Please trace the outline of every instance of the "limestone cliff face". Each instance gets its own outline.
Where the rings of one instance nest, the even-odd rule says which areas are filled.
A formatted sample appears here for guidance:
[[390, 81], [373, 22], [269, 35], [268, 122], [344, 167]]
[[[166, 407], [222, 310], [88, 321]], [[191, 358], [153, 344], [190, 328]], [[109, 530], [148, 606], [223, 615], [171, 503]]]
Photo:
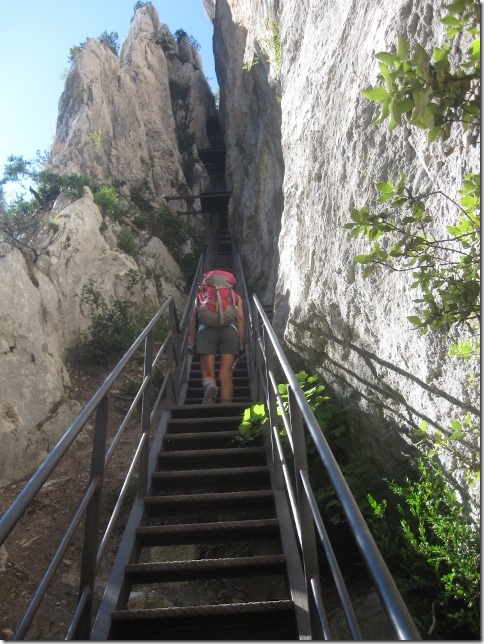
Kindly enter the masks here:
[[[214, 109], [214, 99], [204, 75], [200, 58], [183, 37], [178, 44], [165, 25], [161, 24], [153, 5], [146, 5], [137, 12], [118, 58], [108, 47], [93, 39], [89, 39], [72, 64], [60, 102], [56, 136], [53, 146], [52, 167], [59, 171], [89, 174], [102, 183], [120, 182], [132, 186], [146, 180], [157, 200], [177, 192], [177, 187], [184, 182], [183, 161], [175, 124], [180, 118], [180, 110], [184, 112], [184, 124], [189, 134], [204, 132], [207, 114]], [[182, 102], [170, 91], [170, 87], [184, 93]]]
[[[233, 192], [229, 205], [229, 223], [232, 236], [243, 256], [245, 268], [252, 286], [268, 301], [273, 301], [279, 266], [279, 240], [284, 200], [283, 193], [284, 161], [281, 146], [281, 118], [280, 91], [278, 73], [267, 62], [266, 47], [262, 37], [267, 38], [266, 22], [275, 18], [277, 3], [266, 1], [251, 2], [247, 0], [240, 2], [217, 1], [214, 25], [214, 50], [216, 69], [220, 87], [220, 120], [225, 130], [227, 154], [226, 168], [233, 180]], [[258, 38], [264, 45], [258, 44]]]
[[[409, 41], [411, 49], [417, 41], [429, 49], [443, 41], [442, 8], [424, 0], [400, 0], [395, 3], [348, 0], [341, 2], [298, 0], [217, 0], [214, 20], [216, 61], [230, 168], [235, 176], [230, 225], [242, 252], [249, 282], [263, 301], [275, 301], [275, 329], [296, 363], [319, 373], [348, 411], [354, 453], [368, 454], [381, 473], [392, 476], [398, 466], [407, 466], [412, 429], [423, 418], [433, 427], [449, 428], [449, 419], [462, 417], [468, 409], [477, 421], [478, 390], [469, 393], [465, 382], [469, 367], [448, 358], [446, 341], [433, 332], [424, 336], [413, 330], [406, 318], [413, 313], [412, 300], [415, 296], [409, 276], [381, 271], [365, 280], [353, 257], [368, 248], [364, 241], [351, 239], [343, 225], [349, 221], [351, 207], [375, 203], [377, 181], [398, 178], [398, 170], [406, 171], [416, 194], [431, 186], [456, 199], [464, 172], [478, 169], [478, 152], [460, 136], [445, 143], [427, 144], [425, 133], [402, 126], [390, 132], [386, 125], [372, 126], [377, 108], [360, 94], [360, 89], [376, 84], [378, 68], [374, 53], [393, 50], [399, 32]], [[436, 200], [431, 208], [439, 213], [438, 226], [449, 223], [450, 209], [444, 200]], [[272, 56], [275, 18], [281, 31], [281, 65]]]
[[[129, 300], [148, 313], [153, 313], [169, 295], [174, 297], [178, 310], [182, 311], [186, 301], [184, 277], [177, 263], [166, 247], [169, 241], [148, 236], [144, 230], [135, 235], [136, 258], [123, 252], [118, 245], [117, 236], [124, 224], [103, 216], [88, 188], [84, 196], [74, 201], [61, 194], [47, 217], [52, 224], [43, 231], [40, 242], [48, 250], [32, 265], [19, 252], [3, 244], [0, 250], [1, 283], [0, 316], [0, 485], [33, 472], [79, 413], [80, 407], [71, 391], [69, 375], [65, 365], [69, 350], [75, 347], [90, 324], [90, 312], [83, 300], [83, 288], [90, 283], [105, 301]], [[165, 196], [196, 189], [196, 176], [205, 170], [195, 156], [194, 136], [204, 134], [206, 117], [214, 108], [214, 98], [203, 74], [202, 61], [185, 36], [174, 39], [151, 5], [146, 5], [137, 12], [118, 59], [108, 47], [91, 38], [73, 62], [59, 104], [59, 115], [50, 168], [62, 174], [69, 172], [86, 174], [100, 184], [117, 187], [128, 204], [129, 189], [143, 183], [153, 204], [163, 204]]]

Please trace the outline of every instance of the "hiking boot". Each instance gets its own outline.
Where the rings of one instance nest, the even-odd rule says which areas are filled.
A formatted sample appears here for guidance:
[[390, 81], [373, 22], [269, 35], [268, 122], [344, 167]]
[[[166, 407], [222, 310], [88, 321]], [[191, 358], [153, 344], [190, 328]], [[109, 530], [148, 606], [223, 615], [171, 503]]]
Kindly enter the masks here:
[[218, 393], [218, 387], [214, 384], [208, 384], [204, 389], [204, 394], [202, 404], [215, 404]]

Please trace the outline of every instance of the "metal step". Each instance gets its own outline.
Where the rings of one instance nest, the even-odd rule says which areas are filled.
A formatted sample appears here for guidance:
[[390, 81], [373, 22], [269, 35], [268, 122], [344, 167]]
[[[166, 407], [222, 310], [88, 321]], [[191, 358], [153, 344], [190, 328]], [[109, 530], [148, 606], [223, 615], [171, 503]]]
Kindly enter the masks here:
[[236, 401], [225, 405], [202, 405], [201, 403], [185, 405], [174, 405], [171, 409], [171, 414], [173, 419], [184, 418], [217, 418], [223, 416], [237, 417], [240, 423], [240, 417], [248, 406], [245, 401]]
[[262, 466], [225, 468], [211, 469], [197, 469], [162, 471], [153, 473], [152, 482], [154, 491], [164, 491], [191, 489], [196, 490], [201, 488], [207, 490], [214, 487], [218, 489], [223, 485], [225, 490], [242, 488], [247, 486], [268, 487], [270, 483], [270, 474], [267, 465]]
[[212, 559], [205, 559], [134, 564], [127, 565], [125, 571], [128, 582], [132, 584], [144, 584], [181, 581], [235, 577], [275, 575], [284, 575], [286, 568], [286, 560], [284, 555], [272, 555], [270, 556], [236, 557]]
[[195, 432], [179, 434], [166, 434], [163, 443], [163, 448], [167, 450], [183, 450], [200, 448], [204, 449], [229, 447], [233, 447], [237, 445], [236, 439], [240, 437], [239, 431], [217, 431], [215, 432]]
[[274, 540], [279, 539], [279, 520], [275, 519], [231, 521], [224, 521], [204, 523], [166, 525], [158, 526], [147, 526], [139, 527], [136, 532], [138, 543], [143, 547], [169, 545], [213, 543], [241, 541], [268, 540]]
[[147, 510], [152, 513], [157, 512], [182, 514], [194, 511], [202, 511], [207, 509], [228, 510], [245, 510], [249, 507], [251, 510], [262, 509], [272, 509], [274, 505], [274, 500], [272, 490], [257, 490], [255, 491], [233, 492], [176, 495], [166, 496], [150, 496], [145, 498], [145, 505]]
[[240, 424], [240, 417], [238, 416], [224, 416], [203, 418], [183, 417], [169, 419], [167, 427], [167, 432], [171, 435], [177, 433], [181, 433], [192, 430], [201, 431], [209, 430], [214, 432], [217, 431], [234, 431]]
[[188, 640], [192, 639], [207, 640], [241, 640], [264, 639], [298, 640], [298, 633], [295, 621], [294, 606], [292, 600], [277, 600], [273, 601], [193, 606], [135, 610], [117, 610], [112, 615], [113, 625], [109, 639], [138, 640], [152, 639], [157, 640]]
[[219, 487], [224, 484], [227, 487], [239, 484], [243, 486], [250, 484], [254, 486], [266, 486], [270, 484], [270, 475], [268, 465], [261, 465], [252, 467], [237, 467], [213, 469], [208, 469], [172, 470], [168, 471], [154, 472], [152, 477], [153, 489], [167, 491], [176, 489], [193, 487], [195, 489], [201, 486], [214, 486]]
[[160, 452], [158, 455], [158, 461], [160, 468], [172, 467], [178, 469], [192, 465], [196, 465], [198, 470], [203, 467], [219, 467], [251, 465], [266, 465], [265, 447], [234, 447], [232, 448], [204, 450], [180, 450], [169, 452]]

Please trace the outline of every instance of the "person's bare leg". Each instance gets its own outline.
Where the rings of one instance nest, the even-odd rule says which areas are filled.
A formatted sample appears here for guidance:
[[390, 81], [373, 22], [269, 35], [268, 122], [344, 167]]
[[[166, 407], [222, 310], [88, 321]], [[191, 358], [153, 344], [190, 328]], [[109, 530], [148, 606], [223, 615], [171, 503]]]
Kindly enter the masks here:
[[221, 388], [220, 399], [223, 401], [232, 401], [233, 397], [233, 373], [232, 368], [235, 360], [235, 356], [231, 354], [222, 354], [220, 358], [220, 366], [219, 377]]
[[215, 371], [215, 355], [210, 355], [200, 354], [200, 360], [202, 375], [202, 380], [207, 379], [211, 379], [214, 383], [216, 382]]
[[204, 394], [202, 404], [211, 404], [215, 403], [218, 392], [218, 388], [216, 384], [215, 371], [215, 355], [200, 354], [200, 360], [202, 375], [202, 383]]

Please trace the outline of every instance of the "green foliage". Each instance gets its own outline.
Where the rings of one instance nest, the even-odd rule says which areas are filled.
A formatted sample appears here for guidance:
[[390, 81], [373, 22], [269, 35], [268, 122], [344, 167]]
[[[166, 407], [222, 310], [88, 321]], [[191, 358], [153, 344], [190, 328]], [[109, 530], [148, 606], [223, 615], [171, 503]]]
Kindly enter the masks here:
[[[355, 463], [347, 463], [348, 432], [344, 420], [344, 410], [332, 403], [325, 393], [325, 387], [316, 376], [309, 375], [304, 371], [299, 371], [295, 376], [323, 433], [338, 461], [342, 472], [362, 510], [366, 510], [367, 503], [366, 498], [367, 491], [362, 483], [363, 477], [368, 468], [368, 464], [363, 458]], [[343, 516], [333, 488], [323, 471], [321, 460], [311, 437], [307, 432], [305, 437], [309, 474], [319, 508], [329, 523], [336, 525], [342, 522]], [[239, 428], [239, 442], [249, 444], [267, 431], [269, 421], [265, 404], [260, 401], [245, 409]], [[289, 413], [288, 384], [279, 384], [278, 389], [285, 413]], [[282, 418], [279, 425], [279, 434], [282, 444], [287, 446], [288, 438]], [[282, 417], [280, 406], [276, 412]], [[286, 457], [290, 461], [292, 457], [289, 453]]]
[[76, 57], [82, 50], [86, 44], [86, 40], [78, 45], [72, 46], [70, 49], [68, 59], [69, 62], [72, 63]]
[[46, 252], [51, 238], [46, 240], [41, 234], [43, 229], [47, 228], [55, 232], [59, 228], [50, 219], [45, 221], [46, 214], [60, 193], [63, 192], [75, 198], [81, 196], [85, 185], [91, 185], [90, 177], [69, 173], [61, 175], [46, 170], [38, 171], [33, 161], [26, 161], [21, 157], [10, 156], [6, 165], [4, 174], [0, 182], [0, 189], [7, 183], [12, 182], [24, 187], [24, 181], [29, 187], [29, 191], [33, 196], [29, 201], [23, 196], [18, 196], [11, 200], [9, 204], [4, 203], [0, 213], [0, 239], [19, 249], [22, 253], [36, 261], [40, 255]]
[[201, 47], [199, 43], [194, 37], [190, 35], [189, 38], [189, 43], [192, 49], [195, 49], [196, 51], [200, 51]]
[[253, 55], [252, 59], [250, 62], [243, 64], [243, 70], [247, 71], [251, 71], [252, 67], [260, 63], [260, 60], [257, 55]]
[[438, 138], [447, 139], [450, 135], [452, 124], [461, 123], [464, 129], [480, 127], [480, 93], [478, 89], [480, 74], [480, 39], [478, 33], [480, 6], [476, 1], [459, 0], [445, 7], [451, 13], [441, 21], [446, 25], [449, 38], [466, 27], [472, 35], [477, 36], [470, 47], [464, 60], [454, 64], [454, 72], [449, 58], [451, 49], [449, 44], [434, 48], [432, 56], [417, 42], [413, 55], [409, 56], [408, 44], [400, 34], [395, 53], [381, 52], [375, 56], [379, 62], [379, 80], [384, 84], [361, 91], [368, 100], [380, 103], [380, 112], [373, 123], [377, 125], [389, 118], [389, 130], [395, 128], [403, 118], [411, 125], [428, 130], [428, 138], [430, 142]]
[[[352, 236], [366, 235], [371, 244], [370, 252], [356, 256], [355, 260], [364, 266], [363, 276], [368, 277], [379, 265], [393, 271], [411, 271], [413, 279], [412, 288], [419, 289], [414, 301], [417, 315], [408, 316], [408, 320], [424, 334], [431, 329], [447, 333], [454, 328], [464, 335], [450, 349], [449, 355], [465, 360], [478, 359], [478, 343], [475, 338], [480, 328], [480, 174], [466, 173], [460, 193], [460, 204], [439, 191], [429, 190], [426, 194], [414, 195], [407, 185], [404, 173], [400, 172], [400, 180], [377, 183], [378, 202], [385, 205], [372, 210], [367, 206], [352, 209], [352, 221], [346, 225]], [[393, 129], [403, 121], [428, 131], [428, 141], [448, 138], [453, 125], [460, 124], [471, 142], [476, 142], [480, 134], [480, 4], [475, 0], [458, 0], [444, 7], [449, 14], [442, 19], [449, 41], [462, 30], [473, 40], [465, 56], [457, 45], [454, 49], [457, 61], [451, 64], [451, 47], [449, 43], [435, 47], [431, 56], [417, 43], [413, 55], [409, 57], [408, 43], [399, 35], [395, 53], [381, 52], [376, 55], [380, 71], [379, 80], [383, 84], [361, 91], [365, 97], [380, 104], [380, 113], [374, 121], [375, 126], [389, 118], [389, 128]], [[458, 442], [478, 434], [477, 422], [468, 412], [463, 418], [452, 419], [447, 434], [437, 428], [430, 430], [425, 421], [415, 432], [418, 440], [433, 445], [432, 454], [438, 448], [450, 450], [470, 482], [478, 473], [479, 465]], [[446, 235], [436, 232], [435, 214], [430, 211], [429, 200], [434, 194], [443, 197], [457, 210], [454, 221], [446, 227]], [[468, 381], [469, 388], [476, 386], [477, 375], [471, 370]]]
[[[140, 229], [145, 230], [152, 236], [157, 237], [162, 240], [177, 261], [181, 261], [183, 254], [183, 245], [190, 239], [193, 234], [193, 229], [189, 224], [178, 217], [173, 212], [168, 205], [164, 204], [160, 206], [156, 206], [152, 204], [150, 191], [148, 182], [145, 180], [133, 186], [130, 190], [130, 198], [139, 208], [140, 212], [133, 221]], [[189, 258], [185, 259], [189, 267], [193, 261], [193, 258]]]
[[93, 142], [96, 148], [99, 149], [101, 145], [103, 140], [103, 136], [101, 131], [97, 130], [93, 131], [89, 131], [87, 135], [89, 140]]
[[127, 213], [126, 212], [121, 203], [117, 192], [112, 188], [108, 186], [103, 186], [94, 190], [94, 201], [99, 207], [104, 215], [114, 220], [118, 220]]
[[188, 37], [187, 31], [186, 33], [183, 29], [179, 29], [175, 31], [174, 36], [176, 38], [177, 42], [180, 42], [181, 38]]
[[446, 480], [444, 472], [436, 461], [420, 459], [418, 465], [420, 476], [415, 480], [408, 477], [403, 483], [389, 482], [390, 498], [378, 501], [369, 495], [368, 499], [372, 510], [372, 516], [368, 521], [375, 539], [388, 565], [420, 631], [431, 639], [478, 639], [480, 628], [480, 545], [479, 532], [466, 519], [463, 506]]
[[125, 229], [121, 229], [116, 233], [117, 244], [120, 249], [127, 254], [134, 257], [138, 254], [138, 248], [135, 240], [130, 230]]
[[90, 322], [88, 331], [83, 337], [79, 349], [79, 358], [85, 361], [100, 364], [116, 360], [128, 349], [142, 329], [139, 319], [136, 305], [128, 300], [113, 299], [108, 303], [95, 287], [92, 278], [82, 288], [82, 302], [88, 306], [90, 311]]
[[[453, 225], [446, 226], [447, 237], [436, 239], [432, 233], [432, 215], [427, 211], [425, 200], [434, 193], [414, 195], [406, 184], [406, 175], [400, 171], [400, 180], [395, 183], [389, 181], [376, 184], [379, 194], [378, 202], [388, 204], [389, 208], [370, 212], [369, 207], [353, 208], [351, 214], [352, 222], [346, 225], [352, 236], [365, 235], [371, 242], [370, 253], [355, 256], [356, 261], [365, 266], [363, 274], [367, 278], [379, 265], [394, 271], [410, 271], [414, 280], [411, 288], [418, 288], [422, 296], [414, 299], [418, 315], [408, 317], [409, 321], [425, 333], [431, 327], [449, 329], [454, 325], [468, 324], [480, 319], [480, 175], [467, 174], [461, 192], [460, 205], [454, 204], [459, 210], [458, 218]], [[391, 240], [384, 246], [380, 241], [384, 237]]]
[[84, 187], [89, 187], [93, 188], [93, 184], [92, 180], [89, 176], [74, 173], [60, 174], [45, 170], [37, 175], [38, 186], [37, 191], [41, 198], [43, 203], [47, 205], [53, 203], [59, 194], [63, 193], [74, 199], [79, 198], [83, 196]]
[[134, 6], [133, 11], [133, 16], [132, 16], [130, 21], [132, 22], [135, 16], [138, 9], [150, 4], [152, 4], [151, 2], [147, 1], [137, 0], [137, 1]]
[[265, 27], [268, 34], [267, 37], [260, 39], [259, 43], [267, 61], [270, 64], [279, 72], [281, 68], [281, 45], [280, 24], [279, 20], [273, 18], [266, 21]]
[[116, 32], [112, 32], [108, 34], [106, 30], [98, 37], [98, 41], [103, 44], [107, 47], [113, 52], [115, 56], [118, 56], [119, 50], [119, 37]]
[[196, 252], [190, 253], [185, 254], [178, 258], [177, 261], [183, 274], [185, 280], [187, 284], [191, 284], [195, 275], [201, 251], [197, 250]]
[[[119, 52], [119, 35], [115, 32], [108, 33], [107, 31], [104, 31], [97, 39], [99, 42], [107, 47], [117, 56]], [[72, 46], [69, 52], [68, 61], [72, 63], [78, 54], [82, 51], [86, 44], [87, 40], [78, 45]]]
[[152, 230], [152, 234], [159, 237], [165, 244], [175, 258], [178, 258], [182, 253], [182, 247], [190, 238], [192, 231], [190, 226], [185, 222], [175, 215], [167, 205], [164, 204], [154, 210], [154, 218]]

